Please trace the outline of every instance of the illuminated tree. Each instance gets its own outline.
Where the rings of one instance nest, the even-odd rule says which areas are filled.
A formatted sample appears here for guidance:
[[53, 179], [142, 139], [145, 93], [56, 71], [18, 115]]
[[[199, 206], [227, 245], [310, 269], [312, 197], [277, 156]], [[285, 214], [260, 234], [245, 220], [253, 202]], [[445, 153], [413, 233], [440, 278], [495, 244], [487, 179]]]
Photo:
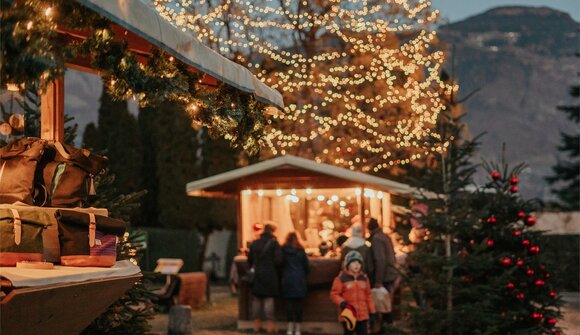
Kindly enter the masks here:
[[375, 170], [407, 163], [425, 156], [432, 150], [441, 149], [427, 144], [424, 139], [437, 134], [431, 134], [439, 113], [445, 108], [440, 93], [449, 94], [454, 88], [438, 79], [445, 54], [436, 48], [438, 36], [430, 29], [437, 18], [438, 11], [432, 11], [430, 2], [421, 0], [357, 1], [322, 0], [310, 1], [284, 0], [266, 0], [241, 2], [228, 0], [200, 1], [155, 0], [156, 7], [164, 16], [229, 57], [252, 69], [262, 81], [282, 92], [287, 106], [285, 114], [272, 120], [265, 142], [273, 155], [288, 153], [364, 171]]

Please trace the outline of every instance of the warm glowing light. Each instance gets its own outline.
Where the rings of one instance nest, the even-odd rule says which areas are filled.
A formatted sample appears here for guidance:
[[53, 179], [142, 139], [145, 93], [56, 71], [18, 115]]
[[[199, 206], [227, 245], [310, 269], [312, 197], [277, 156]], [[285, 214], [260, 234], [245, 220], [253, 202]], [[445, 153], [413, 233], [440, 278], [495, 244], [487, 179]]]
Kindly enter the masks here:
[[323, 201], [325, 200], [325, 196], [323, 195], [318, 195], [317, 198], [318, 201]]
[[278, 196], [282, 196], [283, 195], [283, 191], [281, 189], [277, 189], [276, 191], [276, 195]]
[[377, 194], [377, 198], [379, 199], [383, 199], [384, 196], [382, 191], [378, 191]]
[[355, 189], [355, 195], [359, 196], [360, 194], [361, 196], [361, 190], [362, 189], [359, 188]]
[[332, 195], [331, 198], [331, 200], [335, 202], [339, 200], [339, 197], [336, 195]]
[[249, 189], [243, 191], [243, 195], [248, 196], [252, 194], [252, 191]]
[[311, 188], [307, 188], [306, 191], [306, 193], [309, 195], [313, 193], [311, 192], [313, 192]]
[[13, 83], [8, 83], [7, 86], [7, 90], [12, 92], [16, 92], [20, 91], [20, 89], [18, 85]]
[[342, 207], [346, 206], [346, 202], [345, 201], [341, 201], [340, 200], [339, 205]]
[[[252, 1], [221, 0], [215, 3], [204, 0], [153, 0], [154, 5], [161, 15], [183, 30], [189, 31], [201, 41], [215, 46], [220, 53], [249, 68], [259, 79], [282, 93], [287, 106], [284, 114], [272, 115], [264, 142], [274, 155], [310, 149], [314, 160], [341, 166], [352, 170], [377, 171], [397, 165], [409, 164], [432, 152], [443, 152], [447, 148], [444, 143], [436, 143], [426, 149], [424, 138], [441, 138], [432, 130], [440, 112], [446, 109], [446, 99], [459, 88], [456, 84], [441, 81], [440, 75], [445, 59], [444, 52], [437, 48], [438, 36], [432, 29], [440, 12], [431, 7], [430, 1], [397, 0], [371, 3], [365, 0], [330, 0], [320, 14], [310, 10], [316, 6], [295, 0], [268, 1], [259, 4]], [[305, 48], [288, 46], [298, 30], [304, 32], [315, 30], [324, 34], [327, 45], [318, 38], [313, 52], [304, 52]], [[405, 36], [403, 41], [395, 36]]]
[[264, 191], [262, 190], [258, 190], [257, 193], [259, 197], [262, 197], [264, 195]]

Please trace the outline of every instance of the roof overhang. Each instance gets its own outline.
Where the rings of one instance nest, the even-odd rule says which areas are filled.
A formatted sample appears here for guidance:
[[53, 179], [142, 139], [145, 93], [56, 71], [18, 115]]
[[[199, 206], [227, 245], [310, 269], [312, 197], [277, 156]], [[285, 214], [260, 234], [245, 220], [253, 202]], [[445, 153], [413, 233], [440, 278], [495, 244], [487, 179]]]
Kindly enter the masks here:
[[123, 28], [139, 37], [134, 44], [133, 51], [140, 51], [143, 57], [144, 42], [154, 45], [164, 50], [182, 62], [216, 79], [241, 90], [255, 95], [257, 99], [283, 110], [284, 106], [281, 94], [263, 83], [246, 68], [241, 65], [227, 59], [215, 51], [202, 44], [190, 34], [182, 31], [160, 16], [152, 6], [140, 0], [76, 0], [76, 1], [103, 16]]
[[365, 187], [400, 195], [415, 194], [417, 190], [409, 185], [378, 177], [363, 173], [312, 161], [307, 159], [287, 155], [268, 160], [207, 178], [191, 182], [186, 185], [186, 191], [189, 196], [220, 197], [237, 197], [240, 191], [247, 189], [333, 188]]

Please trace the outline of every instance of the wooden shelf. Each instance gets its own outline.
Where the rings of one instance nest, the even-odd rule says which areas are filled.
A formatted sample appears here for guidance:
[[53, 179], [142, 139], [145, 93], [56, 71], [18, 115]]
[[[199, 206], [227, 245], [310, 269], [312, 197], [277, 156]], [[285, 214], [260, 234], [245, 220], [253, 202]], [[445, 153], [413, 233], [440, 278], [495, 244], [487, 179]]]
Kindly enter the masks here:
[[142, 275], [136, 274], [129, 276], [90, 280], [82, 282], [57, 284], [44, 286], [12, 289], [0, 303], [0, 333], [4, 335], [31, 335], [35, 334], [52, 335], [77, 335], [97, 317], [128, 290]]

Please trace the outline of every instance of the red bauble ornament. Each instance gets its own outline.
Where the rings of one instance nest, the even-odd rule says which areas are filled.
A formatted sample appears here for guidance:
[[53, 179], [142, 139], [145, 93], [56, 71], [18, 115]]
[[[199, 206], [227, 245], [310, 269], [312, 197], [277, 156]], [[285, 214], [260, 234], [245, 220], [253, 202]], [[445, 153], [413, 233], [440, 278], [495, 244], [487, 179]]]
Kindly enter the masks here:
[[525, 213], [524, 211], [519, 211], [517, 215], [519, 218], [524, 218], [526, 214]]
[[534, 283], [534, 285], [540, 287], [545, 285], [545, 282], [543, 280], [539, 279], [537, 279]]
[[522, 260], [518, 260], [516, 263], [517, 266], [520, 267], [524, 265], [524, 261]]
[[537, 322], [541, 322], [542, 318], [543, 320], [543, 315], [542, 313], [534, 312], [531, 316], [533, 320]]
[[510, 184], [513, 185], [517, 185], [519, 181], [518, 177], [514, 175], [514, 177], [513, 175], [510, 179]]
[[523, 244], [521, 245], [528, 246], [532, 243], [530, 241], [526, 239], [527, 240], [523, 240], [521, 243]]
[[547, 279], [551, 278], [551, 274], [550, 273], [546, 273], [545, 276], [546, 280]]
[[512, 265], [512, 261], [511, 258], [507, 257], [503, 257], [505, 258], [501, 258], [500, 261], [501, 261], [503, 265], [507, 266], [511, 266]]
[[535, 273], [533, 269], [528, 269], [526, 272], [527, 275], [530, 276], [531, 276]]
[[519, 231], [513, 231], [512, 234], [517, 237], [521, 235], [521, 232]]
[[493, 171], [491, 174], [492, 179], [495, 180], [499, 180], [501, 178], [501, 174], [497, 171]]
[[532, 216], [528, 216], [525, 221], [525, 225], [528, 226], [532, 226], [536, 224], [537, 220], [536, 218]]
[[494, 241], [490, 239], [491, 240], [487, 240], [486, 243], [486, 245], [491, 247], [494, 246]]
[[515, 284], [510, 282], [511, 283], [506, 284], [506, 287], [509, 289], [513, 289], [515, 288]]
[[550, 297], [554, 299], [557, 297], [557, 293], [553, 291], [552, 290], [549, 294]]
[[494, 224], [498, 221], [497, 220], [494, 216], [492, 216], [488, 218], [487, 221], [489, 223]]
[[525, 299], [525, 295], [522, 293], [520, 293], [516, 295], [516, 298], [521, 301], [523, 301]]
[[517, 193], [519, 190], [520, 189], [516, 186], [511, 186], [510, 188], [510, 192], [515, 193]]
[[557, 321], [557, 319], [553, 318], [548, 318], [546, 322], [548, 323], [548, 325], [552, 327], [556, 325]]
[[540, 250], [538, 246], [533, 246], [529, 248], [529, 251], [530, 253], [535, 255], [539, 253]]

